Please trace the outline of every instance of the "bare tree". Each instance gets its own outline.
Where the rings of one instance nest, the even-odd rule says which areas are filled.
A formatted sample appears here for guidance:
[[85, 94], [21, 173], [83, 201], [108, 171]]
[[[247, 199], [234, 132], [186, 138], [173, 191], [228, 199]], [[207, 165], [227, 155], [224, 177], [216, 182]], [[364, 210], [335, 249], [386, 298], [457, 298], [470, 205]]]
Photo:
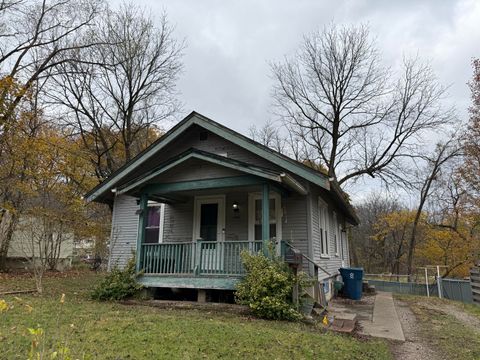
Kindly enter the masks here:
[[407, 274], [411, 277], [413, 273], [414, 252], [415, 252], [417, 237], [417, 230], [421, 217], [423, 211], [429, 197], [432, 193], [435, 184], [440, 178], [442, 172], [449, 162], [460, 156], [462, 152], [457, 136], [452, 136], [448, 141], [438, 144], [432, 154], [423, 155], [419, 157], [425, 163], [424, 168], [419, 170], [417, 174], [417, 181], [415, 185], [418, 192], [418, 204], [415, 210], [415, 217], [413, 221], [409, 241], [407, 264]]
[[89, 151], [99, 180], [103, 179], [150, 144], [158, 135], [157, 131], [180, 110], [180, 105], [176, 98], [176, 81], [182, 69], [181, 59], [184, 43], [173, 38], [173, 27], [169, 25], [165, 13], [157, 20], [158, 28], [153, 20], [133, 5], [124, 5], [118, 10], [108, 10], [94, 29], [89, 35], [98, 45], [86, 52], [80, 50], [72, 53], [82, 61], [63, 63], [56, 68], [61, 75], [56, 77], [56, 82], [49, 92], [51, 100], [67, 110], [66, 123], [73, 128]]
[[92, 23], [103, 7], [101, 0], [64, 0], [60, 1], [18, 0], [5, 1], [0, 2], [0, 76], [4, 80], [0, 92], [1, 111], [0, 116], [0, 130], [9, 123], [17, 107], [30, 88], [43, 76], [47, 75], [54, 67], [68, 62], [72, 59], [64, 55], [74, 49], [84, 49], [91, 46], [90, 39], [80, 36]]
[[441, 101], [446, 89], [439, 85], [430, 67], [420, 62], [417, 58], [404, 60], [402, 72], [397, 81], [391, 81], [394, 73], [381, 65], [381, 56], [370, 39], [368, 28], [364, 26], [339, 28], [334, 25], [304, 38], [303, 45], [295, 57], [271, 65], [275, 83], [273, 95], [277, 112], [291, 131], [306, 144], [314, 161], [319, 161], [327, 167], [329, 176], [341, 185], [349, 181], [354, 181], [366, 175], [373, 177], [377, 176], [389, 183], [401, 183], [406, 181], [399, 170], [403, 165], [403, 159], [408, 159], [418, 152], [418, 142], [426, 130], [437, 130], [450, 119], [451, 112], [442, 108]]
[[282, 135], [279, 126], [274, 121], [268, 120], [263, 126], [259, 127], [252, 125], [249, 129], [249, 134], [252, 139], [276, 151], [281, 153], [285, 153], [286, 149], [286, 141]]

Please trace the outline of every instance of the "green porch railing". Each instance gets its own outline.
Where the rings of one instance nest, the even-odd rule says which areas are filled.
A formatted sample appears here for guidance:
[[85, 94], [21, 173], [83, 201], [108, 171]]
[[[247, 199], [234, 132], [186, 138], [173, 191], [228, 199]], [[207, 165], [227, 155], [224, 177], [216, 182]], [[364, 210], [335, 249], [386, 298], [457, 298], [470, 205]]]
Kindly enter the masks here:
[[256, 253], [262, 250], [262, 241], [226, 241], [222, 242], [204, 241], [198, 241], [196, 242], [168, 243], [150, 244], [142, 244], [141, 249], [141, 268], [145, 274], [150, 275], [154, 274], [161, 275], [220, 275], [241, 276], [245, 274], [240, 255], [242, 251], [248, 251], [252, 253]]

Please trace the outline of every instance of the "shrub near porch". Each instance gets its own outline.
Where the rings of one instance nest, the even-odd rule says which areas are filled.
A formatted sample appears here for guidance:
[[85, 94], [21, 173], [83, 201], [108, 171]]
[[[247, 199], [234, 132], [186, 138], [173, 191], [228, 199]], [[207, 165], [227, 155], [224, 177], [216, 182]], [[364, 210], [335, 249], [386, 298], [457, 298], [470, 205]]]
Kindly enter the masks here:
[[[75, 358], [85, 354], [85, 359], [139, 359], [168, 358], [181, 359], [214, 358], [305, 359], [391, 359], [386, 343], [375, 341], [359, 341], [355, 339], [322, 332], [304, 324], [259, 320], [227, 314], [199, 311], [162, 310], [139, 306], [130, 306], [88, 300], [88, 295], [94, 283], [100, 280], [94, 273], [72, 273], [68, 276], [46, 277], [45, 282], [45, 292], [43, 296], [21, 295], [22, 302], [34, 307], [30, 313], [20, 305], [0, 315], [0, 346], [2, 359], [25, 359], [30, 347], [30, 339], [26, 329], [40, 325], [45, 331], [47, 349], [60, 335], [68, 341], [68, 347]], [[11, 288], [32, 288], [33, 279], [1, 275], [1, 291]], [[14, 296], [3, 296], [7, 304], [16, 304]], [[61, 293], [66, 293], [65, 302], [60, 308]]]
[[261, 254], [250, 254], [247, 252], [242, 252], [241, 256], [243, 264], [247, 273], [244, 279], [237, 285], [236, 298], [238, 303], [249, 306], [253, 314], [261, 318], [276, 320], [300, 320], [302, 316], [295, 307], [292, 300], [292, 292], [296, 282], [299, 281], [299, 277], [295, 277], [285, 262], [278, 258], [271, 259]]

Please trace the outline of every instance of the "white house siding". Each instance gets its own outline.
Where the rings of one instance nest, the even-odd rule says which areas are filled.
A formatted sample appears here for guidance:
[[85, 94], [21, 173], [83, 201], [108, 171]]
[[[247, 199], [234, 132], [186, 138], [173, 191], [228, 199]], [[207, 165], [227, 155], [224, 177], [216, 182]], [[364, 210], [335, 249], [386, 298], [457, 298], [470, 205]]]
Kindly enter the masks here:
[[307, 198], [308, 197], [296, 194], [292, 194], [284, 199], [284, 209], [282, 225], [282, 233], [283, 239], [293, 244], [295, 248], [296, 248], [308, 256], [309, 252], [307, 214]]
[[[136, 212], [139, 207], [136, 198], [124, 195], [116, 196], [113, 210], [112, 225], [112, 236], [110, 262], [111, 266], [123, 267], [130, 258], [135, 250], [138, 231], [138, 216]], [[309, 249], [307, 232], [308, 232], [306, 204], [307, 197], [293, 194], [283, 200], [282, 235], [284, 239], [293, 243], [298, 249], [307, 254]], [[225, 240], [230, 241], [248, 241], [248, 191], [219, 191], [214, 194], [226, 194], [225, 213]], [[163, 242], [187, 242], [192, 240], [193, 232], [193, 219], [194, 197], [189, 197], [185, 203], [169, 204], [165, 206]], [[232, 206], [235, 201], [239, 206], [239, 212], [234, 214]]]
[[110, 248], [109, 269], [116, 266], [123, 268], [132, 256], [136, 248], [136, 244], [138, 228], [138, 214], [135, 213], [139, 208], [136, 198], [125, 195], [120, 195], [115, 198], [112, 217], [112, 229], [110, 243]]
[[[248, 241], [248, 191], [236, 191], [210, 191], [211, 194], [226, 196], [225, 211], [225, 240], [230, 241]], [[282, 238], [291, 241], [302, 251], [308, 251], [305, 197], [294, 195], [283, 200], [284, 215], [282, 219]], [[193, 232], [193, 217], [194, 199], [192, 196], [186, 203], [169, 205], [165, 205], [164, 236], [164, 241], [170, 241], [179, 242], [192, 240]], [[236, 214], [232, 209], [233, 202], [237, 202], [239, 206], [239, 210]]]
[[194, 203], [193, 198], [188, 198], [187, 202], [170, 205], [166, 203], [165, 207], [163, 241], [166, 242], [187, 242], [192, 241], [193, 231], [193, 211]]
[[[314, 188], [311, 193], [312, 199], [311, 224], [312, 222], [312, 245], [313, 259], [326, 270], [327, 270], [329, 274], [319, 270], [319, 281], [328, 281], [328, 288], [327, 298], [330, 298], [332, 294], [332, 280], [336, 278], [339, 274], [338, 269], [349, 264], [349, 255], [347, 241], [341, 243], [339, 239], [339, 246], [342, 246], [344, 251], [344, 259], [342, 259], [342, 253], [339, 248], [338, 257], [335, 253], [335, 245], [333, 213], [335, 211], [337, 215], [337, 220], [338, 224], [344, 224], [344, 219], [339, 210], [334, 208], [332, 203], [326, 197], [322, 195], [323, 191], [317, 188]], [[328, 232], [329, 242], [328, 240], [329, 253], [328, 257], [323, 257], [321, 254], [321, 240], [319, 228], [319, 216], [318, 197], [322, 196], [322, 198], [328, 205], [329, 227]]]

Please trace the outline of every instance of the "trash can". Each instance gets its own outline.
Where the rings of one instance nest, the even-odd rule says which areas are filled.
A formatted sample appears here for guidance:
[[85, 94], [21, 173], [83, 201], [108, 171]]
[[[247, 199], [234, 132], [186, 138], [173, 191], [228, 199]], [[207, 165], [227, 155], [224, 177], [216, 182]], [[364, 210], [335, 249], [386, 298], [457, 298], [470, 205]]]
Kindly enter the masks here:
[[360, 300], [362, 296], [363, 268], [340, 268], [339, 270], [343, 280], [344, 285], [343, 292], [344, 296], [350, 299], [355, 300]]

